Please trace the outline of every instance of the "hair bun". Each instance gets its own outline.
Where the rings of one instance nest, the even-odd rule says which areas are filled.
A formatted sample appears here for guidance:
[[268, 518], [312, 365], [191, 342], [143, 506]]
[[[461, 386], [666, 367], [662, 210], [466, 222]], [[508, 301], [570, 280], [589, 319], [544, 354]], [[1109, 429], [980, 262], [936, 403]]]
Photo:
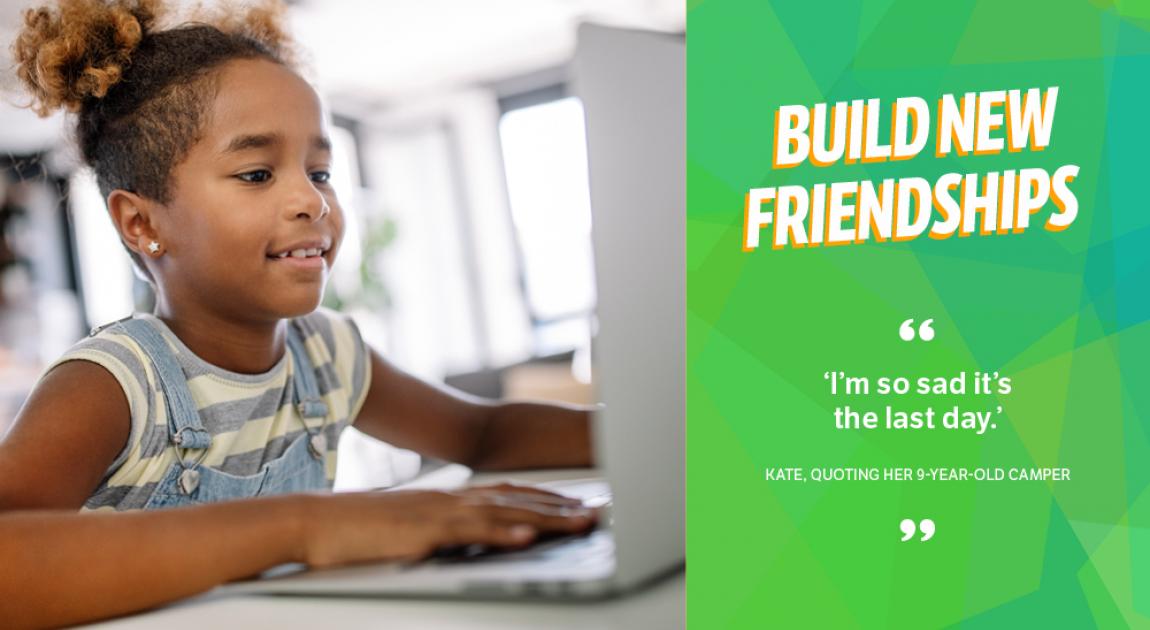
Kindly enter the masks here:
[[102, 98], [114, 84], [120, 81], [130, 62], [132, 54], [157, 20], [158, 0], [59, 0], [56, 8], [46, 7], [27, 10], [24, 15], [25, 25], [12, 46], [18, 76], [33, 97], [32, 109], [42, 117], [60, 108], [75, 112], [87, 98]]

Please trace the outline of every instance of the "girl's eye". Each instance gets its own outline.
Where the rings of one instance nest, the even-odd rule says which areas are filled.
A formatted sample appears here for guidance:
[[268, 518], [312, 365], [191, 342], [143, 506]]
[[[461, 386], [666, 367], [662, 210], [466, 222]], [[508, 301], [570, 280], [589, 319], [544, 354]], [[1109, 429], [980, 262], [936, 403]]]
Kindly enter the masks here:
[[271, 174], [269, 170], [261, 169], [236, 175], [240, 180], [249, 183], [264, 183], [270, 180]]
[[328, 183], [331, 176], [330, 172], [326, 171], [318, 171], [311, 173], [312, 182], [321, 183]]

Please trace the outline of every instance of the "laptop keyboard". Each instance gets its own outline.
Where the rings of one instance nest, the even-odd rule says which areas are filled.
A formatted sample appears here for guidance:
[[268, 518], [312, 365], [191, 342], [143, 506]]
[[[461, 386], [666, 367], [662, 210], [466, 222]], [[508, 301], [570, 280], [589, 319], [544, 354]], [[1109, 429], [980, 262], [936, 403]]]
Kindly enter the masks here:
[[613, 539], [606, 530], [595, 530], [589, 533], [576, 535], [561, 535], [543, 539], [530, 547], [522, 549], [505, 549], [480, 545], [468, 545], [442, 549], [431, 557], [434, 562], [447, 564], [466, 563], [482, 563], [486, 564], [549, 560], [561, 560], [570, 567], [602, 561], [603, 556], [611, 556], [614, 552]]

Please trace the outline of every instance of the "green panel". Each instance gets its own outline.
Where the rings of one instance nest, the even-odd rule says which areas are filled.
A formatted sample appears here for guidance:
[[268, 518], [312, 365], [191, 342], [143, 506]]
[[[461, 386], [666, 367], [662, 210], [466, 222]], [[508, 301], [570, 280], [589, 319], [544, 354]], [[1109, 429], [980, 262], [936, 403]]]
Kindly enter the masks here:
[[[1007, 628], [1150, 627], [1150, 210], [1147, 200], [1150, 135], [1150, 2], [844, 0], [833, 4], [740, 0], [688, 2], [688, 215], [687, 219], [688, 623], [696, 628]], [[1079, 202], [1078, 218], [1063, 232], [1041, 228], [1054, 207], [1049, 201], [1022, 233], [771, 249], [768, 225], [760, 248], [743, 252], [744, 198], [753, 188], [910, 178], [1037, 168], [1051, 172], [1068, 163], [1081, 168], [1069, 187]], [[908, 160], [774, 168], [775, 112], [782, 106], [881, 98], [880, 135], [889, 134], [891, 102], [905, 96], [919, 96], [930, 105], [930, 137], [925, 151]], [[945, 93], [1059, 87], [1050, 145], [1044, 150], [935, 157], [937, 101]], [[958, 411], [984, 415], [986, 431], [955, 429], [836, 428], [835, 412], [848, 406], [854, 411]], [[959, 378], [965, 392], [880, 394], [878, 378]], [[832, 395], [826, 375], [837, 372], [870, 379], [867, 393]], [[904, 320], [934, 319], [935, 339], [902, 341], [898, 328]], [[996, 479], [1012, 469], [1069, 469], [1068, 480]], [[1011, 392], [974, 393], [975, 372], [1011, 378]], [[934, 521], [934, 538], [901, 542], [903, 519]], [[878, 479], [814, 481], [817, 471], [878, 470]], [[800, 468], [807, 481], [767, 479], [768, 470]], [[954, 478], [917, 477], [932, 468], [950, 470]], [[911, 478], [889, 477], [906, 468]]]

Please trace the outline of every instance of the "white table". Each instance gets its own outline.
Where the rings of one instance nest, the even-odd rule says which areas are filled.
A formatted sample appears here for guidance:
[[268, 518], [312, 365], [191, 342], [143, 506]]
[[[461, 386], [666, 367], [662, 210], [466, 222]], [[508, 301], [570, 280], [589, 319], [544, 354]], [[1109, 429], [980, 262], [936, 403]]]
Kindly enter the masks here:
[[293, 629], [310, 630], [372, 628], [434, 630], [548, 630], [672, 629], [684, 627], [685, 579], [681, 572], [626, 597], [594, 603], [517, 602], [480, 602], [445, 600], [372, 599], [205, 595], [159, 610], [90, 626], [94, 628], [123, 630], [134, 629], [195, 630], [236, 628], [289, 630]]
[[[593, 602], [511, 601], [473, 601], [421, 599], [300, 597], [237, 595], [216, 591], [157, 610], [90, 626], [94, 628], [122, 630], [152, 628], [171, 630], [192, 630], [238, 628], [288, 630], [383, 628], [390, 630], [493, 630], [546, 629], [551, 630], [672, 629], [685, 627], [685, 576], [681, 570], [625, 597]], [[535, 483], [592, 476], [596, 471], [568, 470], [474, 476], [471, 481], [482, 483], [509, 480]], [[452, 466], [441, 470], [415, 484], [420, 487], [449, 487], [467, 481], [468, 470]]]

